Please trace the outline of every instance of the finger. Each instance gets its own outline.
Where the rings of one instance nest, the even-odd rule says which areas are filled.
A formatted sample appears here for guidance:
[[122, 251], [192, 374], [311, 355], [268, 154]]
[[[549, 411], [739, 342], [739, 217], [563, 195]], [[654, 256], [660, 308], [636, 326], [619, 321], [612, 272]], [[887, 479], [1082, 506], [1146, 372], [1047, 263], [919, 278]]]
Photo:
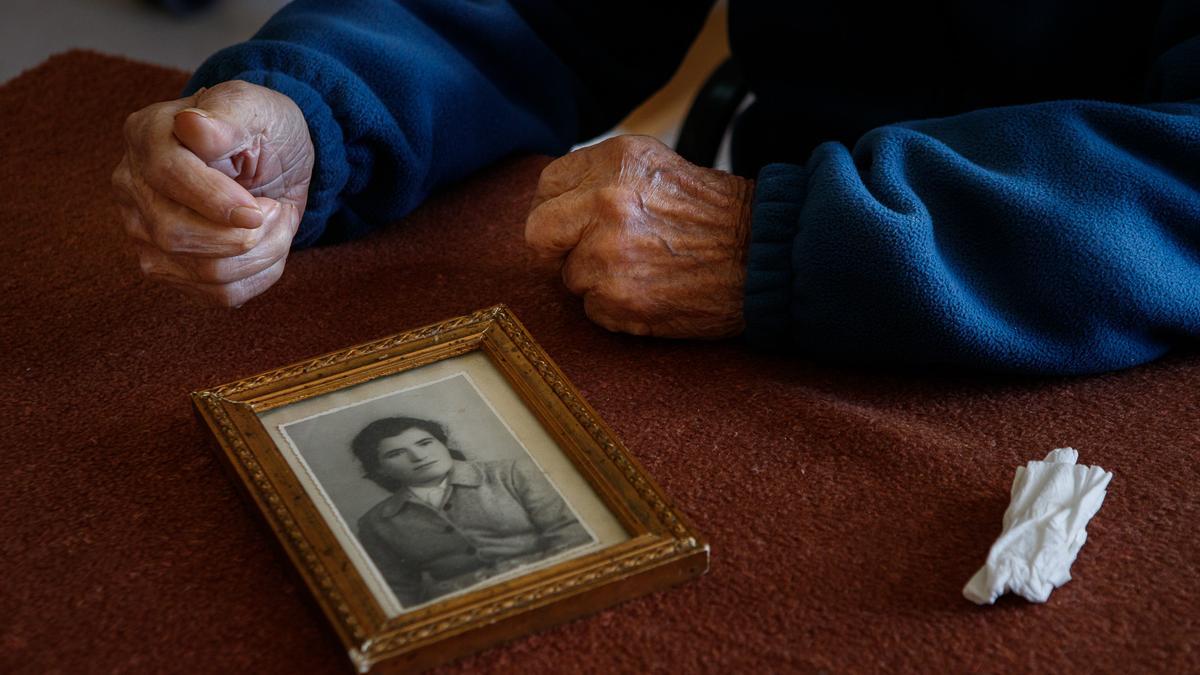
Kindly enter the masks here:
[[129, 158], [127, 153], [113, 172], [110, 179], [114, 196], [119, 205], [130, 207], [134, 207], [135, 205], [132, 188], [132, 178], [129, 166]]
[[186, 255], [169, 255], [155, 247], [139, 243], [139, 257], [145, 275], [161, 280], [218, 285], [231, 283], [251, 277], [268, 268], [287, 255], [299, 221], [298, 215], [292, 207], [273, 202], [263, 208], [267, 221], [263, 228], [268, 234], [258, 245], [245, 254], [226, 258], [202, 258]]
[[[125, 182], [129, 192], [134, 193], [148, 186], [216, 222], [229, 223], [231, 219], [236, 226], [256, 226], [262, 217], [255, 218], [256, 205], [250, 193], [235, 181], [208, 167], [172, 135], [174, 116], [184, 107], [195, 101], [196, 95], [182, 99], [155, 104], [134, 113], [125, 120], [124, 131], [128, 151], [124, 159], [131, 178]], [[236, 211], [243, 206], [250, 211]]]
[[143, 241], [147, 240], [149, 236], [139, 213], [135, 208], [120, 203], [118, 206], [121, 216], [121, 224], [124, 232], [131, 242], [138, 244]]
[[242, 255], [253, 249], [267, 235], [260, 228], [252, 229], [231, 227], [205, 218], [195, 211], [147, 188], [138, 194], [139, 209], [144, 227], [139, 230], [127, 228], [127, 233], [134, 238], [157, 247], [165, 253], [221, 258]]
[[263, 198], [257, 198], [264, 214], [265, 223], [263, 229], [267, 234], [253, 249], [242, 255], [229, 258], [188, 258], [194, 278], [201, 282], [223, 284], [250, 278], [275, 264], [287, 256], [300, 221], [300, 213], [294, 206]]
[[212, 284], [190, 283], [167, 280], [171, 286], [204, 304], [232, 308], [240, 307], [248, 301], [269, 289], [282, 275], [286, 261], [286, 257], [275, 262], [269, 267], [249, 277], [227, 284]]
[[574, 295], [583, 296], [598, 286], [601, 277], [600, 270], [590, 256], [586, 256], [576, 251], [567, 257], [562, 266], [561, 275], [564, 286]]
[[590, 146], [576, 150], [556, 159], [545, 167], [541, 173], [531, 208], [535, 209], [545, 202], [560, 196], [580, 186], [586, 177], [592, 162], [592, 156], [593, 152]]
[[137, 252], [143, 275], [155, 280], [178, 285], [220, 286], [233, 283], [249, 278], [270, 267], [287, 255], [287, 249], [280, 251], [257, 251], [233, 258], [203, 259], [167, 255], [155, 247], [138, 242]]
[[533, 209], [527, 217], [525, 232], [526, 243], [540, 256], [546, 258], [557, 258], [565, 255], [578, 245], [587, 231], [597, 220], [599, 199], [595, 190], [575, 190], [545, 202]]
[[[279, 142], [281, 136], [288, 137], [290, 125], [279, 127], [277, 123], [295, 118], [294, 112], [303, 120], [303, 115], [290, 99], [268, 89], [234, 79], [197, 94], [192, 107], [181, 111], [176, 117], [176, 136], [203, 161], [223, 174], [244, 184], [258, 182], [258, 161], [264, 146]], [[290, 133], [307, 134], [307, 128], [302, 124], [300, 129], [292, 129]]]
[[595, 323], [612, 332], [622, 332], [637, 335], [654, 335], [652, 327], [647, 322], [631, 319], [615, 308], [603, 296], [596, 293], [588, 293], [584, 298], [584, 312]]
[[[208, 164], [220, 162], [249, 147], [267, 126], [272, 113], [269, 100], [264, 98], [262, 89], [243, 81], [233, 80], [196, 94], [191, 107], [176, 115], [176, 132], [182, 143]], [[224, 172], [229, 167], [218, 167]]]
[[252, 194], [233, 179], [210, 167], [188, 149], [172, 139], [169, 144], [159, 149], [140, 168], [141, 177], [149, 187], [178, 203], [198, 213], [210, 221], [243, 228], [253, 228], [261, 225], [263, 216]]
[[147, 278], [170, 283], [194, 281], [183, 265], [153, 246], [140, 241], [135, 241], [134, 246], [141, 271]]
[[217, 116], [215, 112], [195, 107], [191, 107], [180, 111], [174, 115], [173, 133], [180, 143], [204, 163], [228, 178], [233, 179], [239, 176], [240, 171], [231, 158], [249, 147], [253, 138], [247, 129], [236, 123]]

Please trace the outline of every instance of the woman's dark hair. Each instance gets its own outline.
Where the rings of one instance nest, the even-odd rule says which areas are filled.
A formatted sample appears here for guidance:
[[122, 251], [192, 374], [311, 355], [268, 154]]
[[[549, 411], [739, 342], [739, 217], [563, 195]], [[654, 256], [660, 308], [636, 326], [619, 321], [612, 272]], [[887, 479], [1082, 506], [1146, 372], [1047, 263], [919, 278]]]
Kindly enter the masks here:
[[379, 463], [378, 448], [382, 440], [401, 434], [410, 429], [416, 428], [428, 433], [447, 447], [452, 458], [465, 462], [466, 457], [459, 451], [449, 447], [447, 434], [442, 425], [434, 421], [410, 417], [390, 417], [377, 420], [364, 427], [352, 440], [351, 445], [353, 452], [364, 468], [365, 476], [388, 491], [395, 491], [404, 486], [402, 482], [379, 473]]

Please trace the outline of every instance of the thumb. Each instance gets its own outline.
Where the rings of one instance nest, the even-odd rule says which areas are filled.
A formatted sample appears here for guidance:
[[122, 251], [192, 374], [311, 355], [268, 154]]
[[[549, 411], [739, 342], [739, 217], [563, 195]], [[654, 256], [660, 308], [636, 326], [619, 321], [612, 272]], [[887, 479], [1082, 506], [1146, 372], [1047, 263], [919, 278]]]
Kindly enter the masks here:
[[247, 167], [243, 165], [248, 158], [252, 162], [258, 158], [243, 155], [254, 154], [253, 141], [259, 129], [252, 129], [255, 120], [260, 127], [263, 120], [270, 118], [269, 103], [239, 82], [225, 82], [213, 88], [200, 91], [194, 97], [194, 106], [179, 111], [174, 118], [174, 135], [189, 150], [208, 165], [235, 179]]
[[216, 116], [210, 111], [195, 107], [189, 107], [175, 114], [173, 132], [179, 142], [208, 165], [235, 179], [239, 176], [240, 171], [233, 159], [249, 144], [250, 134], [244, 127]]

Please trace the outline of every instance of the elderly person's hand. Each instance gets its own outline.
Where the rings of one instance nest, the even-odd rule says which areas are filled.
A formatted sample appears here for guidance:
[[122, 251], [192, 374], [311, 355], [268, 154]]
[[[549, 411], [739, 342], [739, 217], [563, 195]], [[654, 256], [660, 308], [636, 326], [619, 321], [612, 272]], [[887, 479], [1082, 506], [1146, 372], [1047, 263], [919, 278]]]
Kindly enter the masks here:
[[139, 258], [142, 271], [207, 303], [235, 307], [268, 289], [280, 276], [305, 206], [315, 156], [304, 116], [291, 99], [270, 89], [233, 80], [178, 100], [154, 104], [130, 115], [125, 124], [126, 152], [112, 178], [126, 233]]
[[570, 292], [583, 296], [585, 313], [594, 321], [607, 329], [642, 335], [689, 338], [719, 338], [739, 334], [744, 326], [742, 310], [746, 252], [753, 184], [751, 180], [691, 164], [652, 137], [622, 136], [570, 153], [544, 168], [525, 230], [526, 242], [543, 256], [564, 258], [561, 275]]

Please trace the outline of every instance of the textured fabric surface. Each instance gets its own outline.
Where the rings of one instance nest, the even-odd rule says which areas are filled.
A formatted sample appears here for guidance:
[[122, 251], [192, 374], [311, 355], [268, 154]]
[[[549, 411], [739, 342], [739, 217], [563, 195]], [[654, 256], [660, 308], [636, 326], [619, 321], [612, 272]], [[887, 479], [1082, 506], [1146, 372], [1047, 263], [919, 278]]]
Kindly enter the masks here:
[[[1200, 542], [1198, 354], [1185, 352], [1124, 372], [1078, 379], [1023, 379], [837, 369], [752, 352], [739, 343], [668, 342], [610, 334], [586, 321], [579, 302], [562, 289], [556, 268], [534, 261], [522, 244], [522, 220], [544, 158], [513, 159], [433, 198], [404, 222], [350, 244], [295, 252], [279, 285], [238, 311], [199, 308], [141, 277], [133, 257], [123, 251], [107, 177], [119, 158], [121, 122], [130, 111], [179, 91], [186, 74], [76, 51], [0, 86], [0, 355], [0, 502], [0, 672], [350, 672], [339, 643], [256, 514], [244, 505], [215, 457], [208, 431], [193, 417], [188, 392], [500, 302], [506, 302], [713, 545], [711, 572], [688, 583], [461, 660], [440, 672], [1018, 672], [1022, 671], [1195, 672], [1200, 669]], [[1040, 607], [1009, 598], [979, 609], [959, 594], [999, 532], [1014, 466], [1068, 444], [1116, 475], [1067, 583]]]

